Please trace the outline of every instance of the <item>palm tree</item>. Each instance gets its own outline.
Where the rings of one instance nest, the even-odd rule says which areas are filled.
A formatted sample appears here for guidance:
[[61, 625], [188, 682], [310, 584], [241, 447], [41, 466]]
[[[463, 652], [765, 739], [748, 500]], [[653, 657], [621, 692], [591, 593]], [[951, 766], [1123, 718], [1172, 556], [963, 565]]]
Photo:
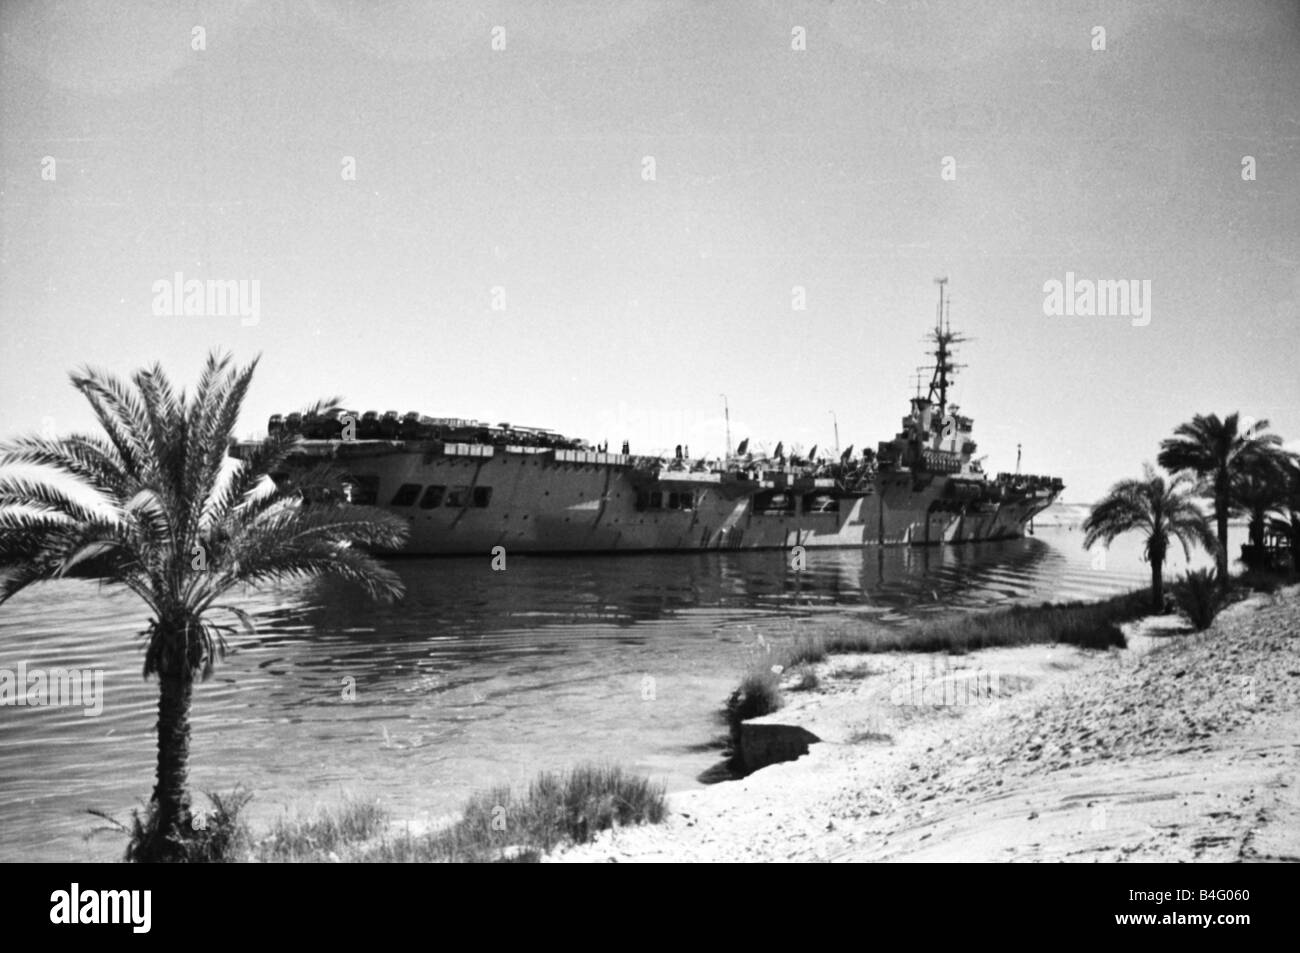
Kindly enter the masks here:
[[1282, 537], [1288, 539], [1293, 568], [1300, 568], [1300, 459], [1293, 455], [1284, 466], [1284, 494], [1276, 507], [1279, 515], [1270, 521], [1269, 528]]
[[1288, 475], [1286, 467], [1277, 465], [1272, 460], [1260, 460], [1235, 476], [1230, 493], [1230, 501], [1234, 510], [1247, 516], [1249, 521], [1248, 538], [1251, 546], [1262, 547], [1265, 542], [1265, 531], [1272, 511], [1285, 509], [1288, 491]]
[[359, 584], [372, 598], [394, 599], [404, 592], [398, 577], [358, 546], [399, 547], [406, 537], [403, 522], [377, 509], [348, 505], [276, 487], [269, 477], [295, 449], [301, 437], [288, 433], [271, 434], [236, 463], [226, 454], [256, 363], [232, 368], [230, 356], [210, 355], [193, 396], [177, 394], [158, 365], [134, 373], [131, 387], [111, 375], [88, 368], [70, 375], [73, 385], [89, 402], [105, 435], [75, 435], [59, 439], [25, 437], [0, 445], [0, 466], [38, 467], [30, 474], [0, 470], [0, 603], [32, 583], [90, 569], [106, 583], [122, 585], [139, 595], [152, 614], [145, 631], [144, 675], [158, 677], [157, 774], [141, 838], [127, 849], [129, 860], [181, 859], [192, 822], [188, 783], [189, 717], [195, 680], [209, 677], [235, 627], [211, 620], [214, 612], [227, 609], [246, 632], [252, 625], [244, 611], [218, 601], [235, 586], [328, 574]]
[[1117, 536], [1130, 531], [1143, 532], [1146, 536], [1145, 555], [1151, 566], [1153, 610], [1163, 612], [1164, 601], [1162, 568], [1172, 536], [1182, 544], [1186, 556], [1190, 556], [1189, 543], [1198, 543], [1212, 553], [1215, 549], [1215, 538], [1208, 521], [1193, 502], [1190, 477], [1178, 476], [1168, 480], [1147, 463], [1142, 479], [1121, 480], [1111, 488], [1105, 497], [1093, 506], [1083, 525], [1085, 531], [1084, 548], [1089, 549], [1099, 541], [1108, 546]]
[[1216, 553], [1217, 570], [1221, 584], [1227, 585], [1229, 558], [1227, 540], [1233, 481], [1251, 467], [1276, 458], [1281, 441], [1277, 435], [1262, 433], [1269, 427], [1266, 419], [1244, 429], [1240, 429], [1238, 414], [1233, 412], [1221, 421], [1215, 414], [1194, 416], [1193, 420], [1176, 427], [1173, 436], [1162, 441], [1157, 463], [1171, 472], [1190, 472], [1200, 477], [1214, 504], [1218, 546]]

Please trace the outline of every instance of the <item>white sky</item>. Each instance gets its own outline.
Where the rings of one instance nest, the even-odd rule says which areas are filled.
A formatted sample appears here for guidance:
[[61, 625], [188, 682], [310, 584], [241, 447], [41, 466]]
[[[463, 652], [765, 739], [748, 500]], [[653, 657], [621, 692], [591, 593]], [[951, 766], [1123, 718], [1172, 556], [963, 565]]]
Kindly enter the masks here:
[[[0, 435], [91, 425], [66, 372], [87, 361], [124, 374], [155, 359], [188, 384], [212, 347], [263, 358], [240, 430], [260, 433], [268, 416], [338, 392], [353, 406], [539, 425], [641, 451], [686, 442], [695, 454], [722, 449], [721, 392], [731, 399], [733, 441], [831, 446], [834, 409], [843, 444], [873, 445], [898, 428], [933, 317], [936, 275], [950, 276], [953, 324], [971, 337], [953, 399], [970, 415], [989, 471], [1010, 470], [1022, 442], [1025, 471], [1062, 475], [1068, 500], [1090, 500], [1155, 456], [1160, 438], [1197, 411], [1267, 416], [1285, 437], [1300, 438], [1300, 7], [1290, 3], [683, 3], [318, 3], [162, 4], [3, 3], [0, 7]], [[1151, 280], [1152, 319], [1144, 328], [1123, 317], [1045, 317], [1043, 284], [1070, 271], [1087, 278]], [[259, 280], [261, 318], [153, 316], [153, 283], [181, 271], [186, 278]], [[1241, 180], [1242, 156], [1256, 157], [1257, 181]], [[41, 179], [43, 156], [56, 158], [57, 180]], [[807, 50], [791, 50], [792, 27], [805, 28]], [[792, 287], [806, 288], [807, 310], [792, 310]], [[1106, 28], [1106, 51], [1091, 50], [1095, 25]], [[505, 289], [506, 311], [491, 310], [492, 287]], [[344, 156], [356, 157], [356, 181], [340, 176]], [[939, 176], [946, 155], [956, 159], [956, 181]], [[206, 30], [206, 50], [190, 49], [195, 25]], [[493, 26], [505, 28], [506, 50], [491, 49]], [[645, 155], [655, 157], [656, 181], [641, 178]]]

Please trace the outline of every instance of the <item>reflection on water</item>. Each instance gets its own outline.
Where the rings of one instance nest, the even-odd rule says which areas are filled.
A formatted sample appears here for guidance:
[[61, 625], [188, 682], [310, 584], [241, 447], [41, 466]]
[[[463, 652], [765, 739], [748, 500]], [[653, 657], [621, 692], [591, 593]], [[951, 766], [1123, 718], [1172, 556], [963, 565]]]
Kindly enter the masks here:
[[[318, 581], [239, 597], [259, 627], [196, 693], [192, 777], [196, 790], [226, 790], [239, 781], [254, 790], [253, 821], [262, 824], [287, 808], [305, 810], [348, 794], [382, 798], [399, 817], [437, 817], [451, 811], [476, 787], [525, 781], [541, 768], [560, 768], [581, 760], [613, 760], [683, 789], [718, 758], [707, 744], [719, 731], [710, 716], [734, 682], [759, 633], [782, 635], [799, 619], [820, 612], [850, 612], [881, 625], [952, 607], [977, 608], [1017, 601], [1086, 598], [1143, 585], [1148, 577], [1135, 541], [1121, 540], [1102, 564], [1080, 548], [1079, 532], [1048, 528], [1025, 540], [944, 548], [808, 551], [806, 571], [793, 572], [782, 552], [598, 557], [509, 557], [507, 572], [492, 572], [488, 558], [395, 561], [409, 593], [400, 604], [376, 607], [351, 590]], [[101, 808], [122, 818], [152, 791], [155, 682], [143, 682], [137, 638], [146, 616], [136, 598], [83, 580], [36, 586], [0, 609], [0, 669], [94, 668], [104, 670], [104, 711], [96, 718], [70, 708], [0, 707], [0, 859], [117, 858], [121, 837], [82, 838], [94, 826], [86, 808]]]

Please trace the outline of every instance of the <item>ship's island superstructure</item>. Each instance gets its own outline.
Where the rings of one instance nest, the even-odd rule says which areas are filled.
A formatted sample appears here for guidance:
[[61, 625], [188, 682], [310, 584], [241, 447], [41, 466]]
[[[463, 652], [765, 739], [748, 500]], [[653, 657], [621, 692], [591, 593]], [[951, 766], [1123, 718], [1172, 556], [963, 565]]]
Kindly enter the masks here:
[[[322, 462], [344, 470], [348, 501], [380, 506], [405, 518], [411, 524], [406, 554], [486, 554], [499, 545], [512, 552], [628, 552], [957, 543], [1018, 538], [1034, 515], [1050, 505], [1064, 488], [1061, 479], [1007, 472], [990, 479], [975, 456], [972, 421], [947, 400], [954, 373], [953, 345], [964, 340], [949, 328], [944, 278], [940, 280], [929, 390], [915, 395], [897, 436], [855, 456], [852, 446], [833, 458], [785, 453], [780, 443], [770, 456], [748, 453], [748, 439], [720, 460], [690, 460], [679, 447], [672, 457], [612, 453], [544, 429], [408, 414], [340, 411], [322, 415], [273, 415], [267, 429], [297, 432], [303, 437], [279, 482]], [[231, 451], [239, 457], [252, 445], [238, 443]]]

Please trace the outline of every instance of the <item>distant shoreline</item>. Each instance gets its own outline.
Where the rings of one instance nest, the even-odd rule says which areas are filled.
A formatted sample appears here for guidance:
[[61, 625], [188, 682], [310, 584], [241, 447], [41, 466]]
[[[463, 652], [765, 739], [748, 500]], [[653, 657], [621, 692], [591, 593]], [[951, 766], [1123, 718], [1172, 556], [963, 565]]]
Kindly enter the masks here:
[[[1081, 526], [1092, 508], [1092, 503], [1081, 503], [1063, 502], [1058, 500], [1034, 516], [1030, 525], [1037, 527], [1076, 528]], [[1228, 527], [1241, 530], [1248, 526], [1248, 520], [1236, 516], [1228, 520]]]

